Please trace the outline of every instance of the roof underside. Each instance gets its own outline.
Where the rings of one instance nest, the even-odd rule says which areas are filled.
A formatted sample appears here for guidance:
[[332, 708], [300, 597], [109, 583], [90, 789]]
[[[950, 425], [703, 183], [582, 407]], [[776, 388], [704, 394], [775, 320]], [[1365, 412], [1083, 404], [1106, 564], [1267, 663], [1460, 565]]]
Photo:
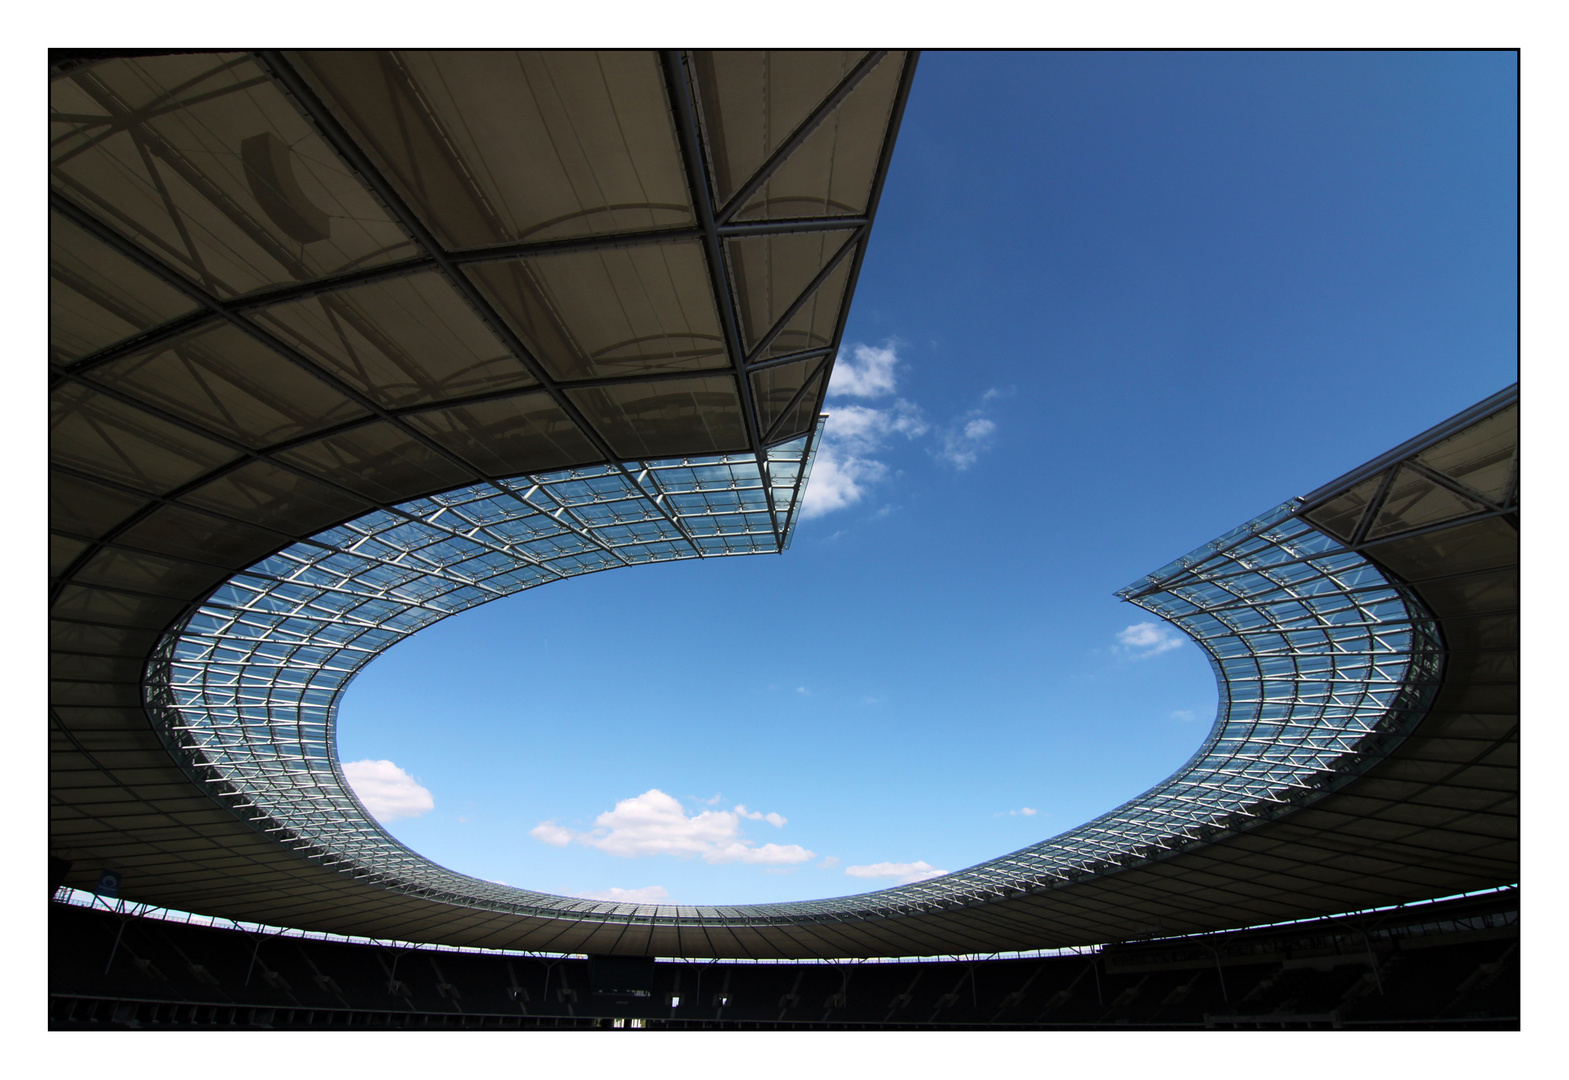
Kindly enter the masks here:
[[[1507, 395], [1373, 470], [1318, 491], [1289, 515], [1372, 563], [1438, 627], [1443, 673], [1395, 739], [1324, 791], [1084, 875], [932, 902], [930, 889], [891, 890], [865, 909], [666, 919], [636, 912], [564, 920], [446, 902], [373, 883], [302, 857], [210, 796], [174, 758], [143, 708], [144, 675], [159, 640], [236, 573], [325, 530], [430, 495], [564, 469], [594, 470], [626, 486], [649, 483], [637, 463], [717, 457], [766, 469], [770, 450], [809, 434], [821, 405], [914, 66], [903, 53], [364, 53], [152, 55], [72, 65], [52, 83], [51, 851], [74, 862], [68, 884], [90, 888], [103, 867], [122, 871], [124, 895], [163, 906], [308, 929], [483, 946], [687, 956], [912, 955], [1030, 948], [1233, 926], [1427, 897], [1517, 880], [1517, 557], [1514, 414]], [[782, 549], [797, 500], [756, 484], [757, 551]]]

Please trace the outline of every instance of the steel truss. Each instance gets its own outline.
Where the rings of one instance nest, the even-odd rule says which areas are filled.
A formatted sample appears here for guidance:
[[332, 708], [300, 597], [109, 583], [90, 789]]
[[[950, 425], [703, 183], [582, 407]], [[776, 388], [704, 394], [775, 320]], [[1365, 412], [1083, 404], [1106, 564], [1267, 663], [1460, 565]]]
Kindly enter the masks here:
[[[716, 208], [705, 134], [695, 100], [692, 52], [667, 49], [659, 57], [697, 223], [688, 226], [602, 233], [571, 238], [462, 248], [445, 246], [284, 52], [263, 50], [224, 60], [148, 104], [133, 109], [96, 78], [90, 61], [65, 63], [54, 75], [80, 81], [102, 113], [53, 113], [53, 121], [76, 126], [56, 138], [49, 206], [57, 213], [189, 300], [194, 310], [80, 357], [51, 357], [50, 391], [71, 388], [134, 408], [243, 455], [199, 478], [204, 482], [261, 459], [289, 474], [363, 498], [284, 456], [294, 446], [383, 424], [478, 483], [500, 480], [423, 430], [409, 418], [436, 406], [450, 410], [542, 391], [591, 445], [597, 462], [618, 468], [623, 459], [568, 392], [636, 387], [713, 376], [728, 378], [736, 390], [747, 447], [758, 470], [766, 470], [774, 444], [796, 444], [822, 406], [914, 71], [917, 57], [869, 51], [770, 154], [724, 206]], [[722, 347], [727, 366], [573, 379], [555, 376], [462, 268], [552, 254], [664, 245], [683, 240], [702, 244], [709, 285], [725, 332]], [[321, 274], [206, 175], [208, 165], [161, 137], [150, 122], [199, 104], [271, 84], [280, 87], [330, 148], [388, 212], [403, 238], [346, 269]], [[500, 341], [529, 381], [481, 393], [434, 392], [408, 407], [386, 406], [281, 337], [267, 318], [279, 305], [308, 298], [397, 355], [398, 349], [337, 299], [358, 287], [429, 272], [436, 272]], [[261, 449], [118, 389], [99, 375], [116, 362], [171, 347], [185, 360], [204, 360], [199, 334], [227, 324], [358, 407], [358, 416]], [[739, 219], [735, 217], [884, 60], [902, 65], [886, 138], [879, 151], [869, 198], [864, 212]], [[843, 238], [836, 253], [749, 348], [740, 332], [734, 267], [725, 243], [741, 238], [802, 233]], [[157, 237], [63, 169], [112, 135], [130, 133], [183, 243]], [[185, 223], [186, 212], [165, 184], [164, 175], [182, 182], [297, 281], [236, 294], [207, 270]], [[848, 273], [830, 339], [810, 348], [771, 355], [769, 347], [847, 261]], [[803, 361], [814, 364], [793, 396], [769, 421], [760, 414], [751, 377], [769, 369]], [[138, 517], [91, 543], [51, 587], [55, 596], [78, 570]], [[120, 305], [113, 294], [56, 267], [51, 271], [111, 311]], [[788, 523], [767, 485], [762, 489], [776, 550], [784, 548]], [[251, 61], [265, 75], [212, 87], [215, 77]]]
[[770, 503], [782, 510], [787, 546], [822, 425], [813, 434], [770, 449], [761, 468], [747, 455], [627, 463], [512, 478], [463, 488], [376, 511], [293, 545], [230, 579], [162, 640], [147, 671], [146, 704], [173, 752], [193, 778], [233, 812], [297, 852], [365, 880], [457, 901], [516, 905], [519, 895], [560, 902], [450, 872], [406, 849], [372, 821], [349, 787], [337, 759], [333, 725], [339, 695], [360, 668], [399, 640], [448, 615], [541, 584], [611, 568], [683, 559], [780, 551], [769, 514]]
[[[1381, 571], [1376, 547], [1433, 526], [1420, 520], [1366, 541], [1370, 523], [1395, 510], [1392, 476], [1405, 467], [1457, 496], [1449, 521], [1515, 513], [1515, 481], [1496, 499], [1419, 460], [1426, 451], [1513, 402], [1506, 393], [1371, 468], [1386, 473], [1342, 539], [1315, 522], [1368, 482], [1365, 469], [1313, 495], [1285, 502], [1117, 594], [1181, 628], [1210, 655], [1221, 701], [1210, 736], [1183, 767], [1149, 791], [1074, 830], [963, 871], [921, 883], [839, 899], [732, 907], [648, 905], [579, 900], [509, 888], [448, 872], [401, 846], [370, 819], [348, 788], [336, 763], [332, 727], [338, 695], [354, 672], [390, 645], [447, 614], [550, 580], [635, 563], [773, 549], [763, 491], [793, 518], [815, 443], [809, 439], [772, 454], [761, 476], [748, 458], [627, 464], [643, 486], [633, 488], [616, 469], [578, 470], [467, 488], [365, 516], [286, 550], [231, 579], [161, 644], [146, 679], [149, 708], [187, 768], [233, 810], [307, 857], [400, 892], [517, 914], [615, 922], [781, 924], [873, 918], [967, 906], [1067, 884], [1197, 847], [1310, 803], [1378, 763], [1424, 715], [1442, 680], [1444, 649], [1437, 623], [1413, 592]], [[662, 500], [686, 527], [684, 537], [648, 504]]]

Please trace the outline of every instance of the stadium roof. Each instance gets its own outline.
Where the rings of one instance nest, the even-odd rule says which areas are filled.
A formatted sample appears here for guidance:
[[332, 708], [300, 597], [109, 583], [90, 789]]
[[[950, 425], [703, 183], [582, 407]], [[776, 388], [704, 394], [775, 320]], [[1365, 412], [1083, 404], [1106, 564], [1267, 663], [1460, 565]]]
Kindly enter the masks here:
[[618, 904], [533, 894], [452, 873], [401, 847], [367, 816], [338, 770], [330, 724], [337, 694], [359, 667], [405, 635], [451, 612], [563, 576], [666, 559], [784, 550], [809, 469], [821, 404], [915, 65], [904, 53], [350, 53], [164, 55], [60, 62], [52, 86], [52, 853], [74, 864], [65, 883], [89, 889], [106, 867], [123, 873], [123, 895], [163, 906], [301, 928], [492, 947], [683, 956], [914, 955], [1036, 948], [1235, 926], [1443, 895], [1517, 880], [1517, 437], [1512, 389], [1303, 499], [1291, 500], [1120, 594], [1178, 624], [1212, 655], [1222, 707], [1209, 740], [1172, 779], [1082, 827], [966, 872], [840, 900], [714, 908]]

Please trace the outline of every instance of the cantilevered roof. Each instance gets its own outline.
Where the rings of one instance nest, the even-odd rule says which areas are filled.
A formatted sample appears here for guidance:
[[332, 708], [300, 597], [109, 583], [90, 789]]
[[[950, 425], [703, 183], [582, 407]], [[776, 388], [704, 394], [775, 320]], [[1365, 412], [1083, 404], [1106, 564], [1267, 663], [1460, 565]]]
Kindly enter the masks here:
[[52, 85], [52, 852], [74, 864], [66, 883], [90, 888], [104, 867], [123, 874], [123, 895], [163, 906], [310, 929], [511, 948], [691, 956], [909, 955], [1028, 948], [1240, 925], [1443, 894], [1516, 880], [1516, 436], [1511, 390], [1304, 499], [1287, 502], [1121, 594], [1180, 625], [1214, 657], [1223, 703], [1209, 740], [1172, 779], [1083, 827], [956, 875], [842, 900], [722, 908], [616, 905], [502, 888], [439, 868], [397, 844], [365, 814], [337, 771], [331, 728], [335, 696], [355, 669], [398, 639], [451, 612], [573, 574], [668, 559], [784, 550], [809, 469], [819, 411], [914, 66], [903, 53], [418, 53], [186, 54], [60, 63]]

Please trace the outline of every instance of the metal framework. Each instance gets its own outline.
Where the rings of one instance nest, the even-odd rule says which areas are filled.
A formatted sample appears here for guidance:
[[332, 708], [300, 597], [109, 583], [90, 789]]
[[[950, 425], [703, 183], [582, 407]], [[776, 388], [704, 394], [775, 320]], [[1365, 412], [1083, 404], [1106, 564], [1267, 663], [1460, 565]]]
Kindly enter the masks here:
[[775, 506], [785, 519], [787, 545], [822, 425], [814, 434], [770, 449], [761, 474], [751, 457], [718, 457], [579, 469], [471, 486], [372, 513], [291, 546], [226, 582], [158, 646], [146, 676], [147, 709], [192, 777], [232, 811], [288, 848], [364, 881], [452, 902], [592, 912], [612, 909], [603, 905], [517, 890], [445, 870], [402, 846], [373, 821], [348, 786], [339, 766], [333, 729], [339, 696], [360, 668], [396, 642], [450, 614], [542, 584], [608, 569], [681, 559], [777, 552], [768, 510]]
[[637, 473], [690, 524], [682, 536], [613, 471], [573, 472], [454, 492], [365, 517], [295, 546], [233, 578], [163, 641], [147, 674], [149, 705], [192, 772], [231, 807], [302, 854], [387, 888], [493, 910], [553, 918], [764, 925], [801, 919], [871, 919], [963, 907], [1057, 886], [1169, 855], [1302, 806], [1365, 772], [1424, 717], [1442, 681], [1443, 645], [1436, 620], [1413, 591], [1385, 575], [1364, 549], [1369, 532], [1388, 542], [1442, 522], [1510, 514], [1516, 495], [1476, 491], [1477, 453], [1461, 452], [1432, 463], [1432, 453], [1468, 429], [1449, 427], [1367, 479], [1277, 507], [1117, 593], [1180, 627], [1210, 655], [1220, 689], [1220, 710], [1207, 740], [1180, 770], [1133, 801], [1059, 836], [960, 872], [902, 887], [832, 900], [726, 907], [704, 907], [584, 901], [510, 888], [448, 872], [397, 844], [360, 808], [336, 767], [332, 726], [338, 695], [358, 668], [395, 642], [446, 614], [558, 577], [646, 561], [770, 550], [760, 491], [774, 487], [791, 507], [810, 464], [808, 443], [779, 458], [772, 481], [725, 462], [644, 464]]
[[331, 706], [351, 671], [403, 633], [471, 604], [571, 574], [655, 560], [785, 549], [832, 368], [916, 63], [902, 51], [694, 53], [232, 53], [73, 58], [51, 68], [51, 851], [77, 889], [110, 865], [137, 901], [273, 924], [488, 947], [729, 957], [927, 955], [1073, 945], [1295, 918], [1509, 883], [1517, 878], [1517, 456], [1512, 390], [1300, 501], [1288, 503], [1121, 594], [1181, 626], [1212, 655], [1223, 692], [1216, 728], [1194, 759], [1161, 786], [1077, 830], [948, 877], [858, 897], [742, 908], [649, 907], [570, 900], [479, 884], [407, 853], [366, 818], [333, 766]]
[[[585, 235], [459, 247], [444, 243], [413, 201], [422, 186], [371, 155], [321, 94], [353, 72], [313, 54], [217, 55], [168, 88], [138, 72], [157, 92], [133, 106], [127, 88], [92, 68], [72, 67], [61, 78], [98, 112], [54, 110], [51, 210], [153, 279], [137, 284], [178, 316], [94, 350], [56, 348], [50, 387], [101, 395], [226, 446], [238, 456], [203, 481], [261, 459], [311, 482], [325, 479], [287, 451], [383, 424], [455, 477], [491, 483], [501, 476], [433, 432], [431, 401], [441, 401], [443, 414], [525, 396], [536, 413], [542, 396], [582, 441], [577, 459], [619, 466], [635, 436], [613, 446], [615, 420], [585, 413], [619, 391], [647, 392], [660, 383], [683, 384], [715, 414], [734, 410], [733, 426], [711, 440], [713, 450], [748, 450], [763, 469], [768, 447], [808, 432], [823, 399], [891, 151], [891, 137], [880, 148], [859, 209], [808, 216], [770, 214], [765, 192], [794, 153], [839, 116], [854, 91], [881, 66], [882, 130], [897, 126], [915, 63], [875, 51], [839, 60], [846, 72], [718, 211], [706, 146], [723, 136], [718, 126], [700, 127], [688, 55], [669, 51], [659, 58], [689, 204], [646, 204], [649, 214], [689, 218], [691, 225], [593, 228]], [[701, 313], [674, 329], [656, 312], [646, 333], [590, 351], [570, 319], [551, 311], [556, 336], [579, 356], [546, 363], [518, 330], [523, 320], [503, 314], [506, 290], [480, 268], [498, 265], [523, 279], [528, 301], [550, 305], [552, 277], [565, 256], [648, 249], [667, 265], [700, 244], [712, 330]], [[107, 373], [168, 349], [212, 381], [233, 379], [203, 335], [228, 324], [343, 399], [354, 415], [260, 450], [223, 424], [131, 391]], [[331, 228], [294, 251], [287, 199], [316, 209], [295, 180], [259, 181], [247, 161], [241, 189], [221, 159], [233, 148], [198, 123], [177, 130], [195, 149], [159, 126], [198, 106], [209, 110], [231, 98], [266, 115], [291, 102], [311, 125], [304, 136], [269, 114], [271, 127], [295, 135], [291, 164], [361, 181], [367, 190], [337, 195], [348, 212], [377, 208], [388, 242], [329, 260], [314, 257]], [[384, 305], [410, 302], [410, 295], [386, 293], [387, 282], [414, 278], [418, 297], [439, 320], [455, 320], [449, 287], [485, 328], [462, 327], [458, 336], [491, 333], [518, 369], [498, 379], [463, 370], [445, 387], [420, 370], [425, 359], [378, 327]], [[415, 157], [411, 127], [427, 127], [449, 169], [498, 237], [520, 230], [501, 221], [471, 162], [448, 149], [458, 142], [409, 64], [389, 53], [377, 66], [405, 153]], [[321, 358], [324, 346], [301, 323], [299, 304], [316, 301], [355, 369], [365, 365], [345, 336], [352, 331], [423, 385], [412, 404], [392, 404]], [[77, 250], [55, 259], [55, 287], [74, 291], [103, 316], [134, 326], [149, 320], [122, 283], [92, 272]], [[806, 278], [800, 290], [760, 299], [735, 283], [749, 257], [736, 244], [775, 237], [819, 237], [818, 252], [761, 257], [769, 276]], [[130, 137], [145, 174], [95, 184], [106, 168], [127, 169], [106, 150], [113, 135]], [[610, 268], [596, 301], [625, 307], [639, 300]], [[156, 207], [128, 214], [126, 180], [156, 192]], [[768, 314], [743, 340], [740, 309], [747, 304]], [[783, 546], [785, 524], [765, 487], [775, 546]], [[562, 377], [575, 358], [581, 368], [628, 371], [625, 375]], [[336, 155], [348, 169], [310, 158], [302, 143]], [[628, 211], [614, 204], [576, 210], [575, 218]], [[62, 578], [97, 555], [103, 540], [89, 545]], [[172, 193], [179, 182], [201, 195], [195, 207]], [[677, 288], [676, 303], [701, 306], [705, 298]], [[210, 265], [216, 253], [234, 268], [227, 276]], [[550, 219], [529, 231], [560, 232], [561, 221]], [[273, 265], [258, 267], [251, 248], [259, 249]], [[637, 264], [634, 279], [660, 271]], [[474, 382], [503, 386], [473, 392]]]

